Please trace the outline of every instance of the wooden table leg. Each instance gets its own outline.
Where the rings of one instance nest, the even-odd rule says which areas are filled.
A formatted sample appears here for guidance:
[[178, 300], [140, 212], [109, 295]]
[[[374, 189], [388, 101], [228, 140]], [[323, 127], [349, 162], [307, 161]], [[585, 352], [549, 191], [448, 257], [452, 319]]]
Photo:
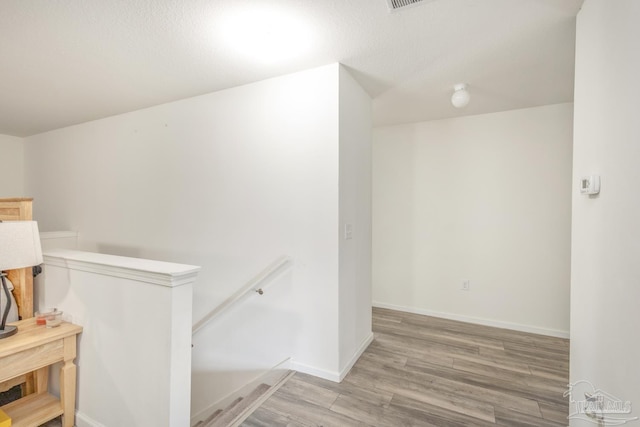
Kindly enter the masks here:
[[48, 384], [49, 366], [47, 366], [33, 372], [34, 381], [33, 379], [34, 387], [34, 392], [39, 394], [48, 391]]
[[23, 397], [36, 392], [35, 389], [35, 379], [33, 373], [29, 373], [25, 375], [25, 382], [22, 386], [22, 395]]
[[62, 427], [73, 427], [75, 422], [75, 408], [76, 386], [76, 365], [73, 363], [76, 356], [76, 336], [64, 338], [64, 361], [60, 371], [60, 395], [62, 408], [64, 412], [62, 416]]

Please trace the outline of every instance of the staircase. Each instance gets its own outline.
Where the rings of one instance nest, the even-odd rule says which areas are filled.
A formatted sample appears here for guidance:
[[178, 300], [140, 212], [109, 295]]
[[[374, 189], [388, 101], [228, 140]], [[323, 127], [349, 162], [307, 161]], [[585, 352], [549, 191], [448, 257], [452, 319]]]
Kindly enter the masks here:
[[246, 396], [237, 398], [224, 409], [218, 409], [207, 418], [196, 423], [193, 427], [234, 427], [238, 426], [247, 418], [282, 385], [292, 376], [295, 374], [295, 371], [288, 371], [277, 383], [272, 386], [264, 383], [260, 384], [250, 393]]

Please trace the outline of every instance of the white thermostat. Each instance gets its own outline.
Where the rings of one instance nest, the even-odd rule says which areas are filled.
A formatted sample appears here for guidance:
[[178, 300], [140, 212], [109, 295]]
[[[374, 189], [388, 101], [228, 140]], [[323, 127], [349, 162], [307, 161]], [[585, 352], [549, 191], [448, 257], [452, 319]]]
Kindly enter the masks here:
[[588, 195], [594, 195], [599, 193], [600, 189], [600, 177], [597, 175], [592, 175], [590, 176], [586, 176], [581, 178], [580, 185], [580, 193]]

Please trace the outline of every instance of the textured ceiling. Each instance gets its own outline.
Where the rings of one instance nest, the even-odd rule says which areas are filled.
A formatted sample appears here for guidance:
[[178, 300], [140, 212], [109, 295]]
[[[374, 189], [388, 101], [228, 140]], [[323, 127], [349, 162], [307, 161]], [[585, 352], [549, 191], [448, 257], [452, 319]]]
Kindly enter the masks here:
[[[374, 99], [374, 121], [378, 126], [573, 101], [575, 17], [583, 0], [428, 0], [390, 13], [384, 0], [2, 0], [0, 10], [0, 134], [24, 136], [231, 87], [334, 62], [344, 63]], [[304, 49], [267, 61], [230, 45], [238, 36], [223, 33], [232, 15], [252, 10], [269, 22], [281, 14], [305, 30]], [[467, 82], [472, 98], [468, 108], [455, 110], [449, 101], [454, 83]], [[302, 39], [300, 35], [291, 33], [290, 40]], [[282, 27], [278, 21], [272, 27]]]

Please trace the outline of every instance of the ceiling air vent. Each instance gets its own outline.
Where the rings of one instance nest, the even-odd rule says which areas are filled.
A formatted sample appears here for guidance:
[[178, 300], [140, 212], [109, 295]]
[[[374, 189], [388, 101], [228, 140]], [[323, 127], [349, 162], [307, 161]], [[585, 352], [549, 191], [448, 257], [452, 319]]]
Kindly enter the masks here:
[[415, 5], [420, 3], [424, 3], [427, 1], [423, 0], [387, 0], [387, 2], [388, 6], [391, 11], [397, 10], [408, 6]]

